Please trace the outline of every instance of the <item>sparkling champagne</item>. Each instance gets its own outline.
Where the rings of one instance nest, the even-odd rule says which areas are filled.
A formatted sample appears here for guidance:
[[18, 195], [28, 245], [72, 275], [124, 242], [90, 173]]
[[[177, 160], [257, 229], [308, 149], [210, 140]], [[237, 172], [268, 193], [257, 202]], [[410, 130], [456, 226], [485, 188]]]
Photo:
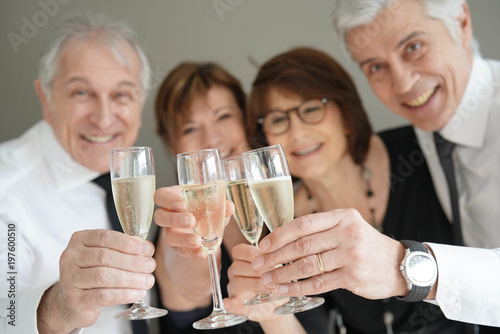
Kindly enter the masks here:
[[198, 235], [202, 237], [202, 245], [205, 251], [209, 254], [214, 253], [221, 244], [224, 229], [225, 203], [226, 194], [225, 189], [225, 181], [221, 180], [204, 184], [184, 185], [180, 186], [183, 197], [187, 204], [187, 211], [192, 213], [197, 221], [193, 231]]
[[154, 208], [155, 175], [147, 175], [133, 178], [120, 178], [112, 180], [113, 197], [120, 222], [125, 234], [146, 238], [150, 227]]
[[279, 176], [281, 177], [272, 178], [256, 181], [249, 182], [249, 186], [253, 197], [260, 213], [270, 231], [271, 231], [293, 220], [294, 205], [293, 200], [293, 190], [291, 178], [290, 176]]
[[253, 199], [246, 179], [231, 181], [227, 183], [227, 194], [229, 199], [234, 203], [235, 207], [234, 217], [241, 231], [245, 237], [252, 245], [256, 245], [260, 237], [262, 229], [262, 218], [259, 213], [256, 205]]

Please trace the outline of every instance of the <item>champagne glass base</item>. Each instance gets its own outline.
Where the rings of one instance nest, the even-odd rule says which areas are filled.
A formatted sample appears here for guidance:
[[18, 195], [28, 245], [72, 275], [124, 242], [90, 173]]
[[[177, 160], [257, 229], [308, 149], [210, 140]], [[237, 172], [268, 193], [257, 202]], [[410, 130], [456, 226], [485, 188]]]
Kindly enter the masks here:
[[155, 308], [142, 303], [135, 303], [132, 307], [122, 312], [113, 315], [116, 319], [131, 320], [138, 320], [155, 318], [165, 316], [168, 312], [167, 310]]
[[270, 292], [259, 292], [259, 294], [248, 300], [245, 300], [242, 304], [246, 306], [250, 306], [269, 302], [280, 300], [288, 297], [284, 295], [274, 294]]
[[244, 315], [235, 314], [224, 312], [213, 312], [211, 315], [194, 323], [193, 324], [193, 328], [201, 330], [207, 330], [219, 328], [223, 328], [232, 326], [240, 324], [248, 320], [248, 317]]
[[301, 312], [309, 310], [321, 305], [326, 301], [321, 297], [301, 297], [299, 298], [292, 298], [289, 302], [274, 309], [274, 313], [283, 315], [284, 314], [288, 314]]

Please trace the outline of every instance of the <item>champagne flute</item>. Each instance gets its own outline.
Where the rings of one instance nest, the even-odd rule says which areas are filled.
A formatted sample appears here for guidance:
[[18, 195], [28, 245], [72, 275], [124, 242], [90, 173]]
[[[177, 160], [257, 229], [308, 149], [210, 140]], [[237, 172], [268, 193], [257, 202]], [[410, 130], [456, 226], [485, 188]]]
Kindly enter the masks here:
[[[121, 148], [116, 148], [111, 150], [111, 168], [110, 172], [111, 176], [113, 197], [118, 216], [122, 227], [125, 234], [142, 238], [146, 238], [150, 228], [154, 207], [155, 177], [155, 173], [153, 153], [151, 147], [125, 147]], [[149, 319], [163, 316], [167, 314], [167, 310], [155, 308], [148, 305], [144, 298], [142, 300], [133, 304], [132, 307], [120, 313], [114, 315], [115, 318], [130, 320]]]
[[[250, 190], [260, 213], [262, 215], [267, 226], [271, 232], [275, 229], [288, 223], [293, 220], [294, 207], [292, 183], [287, 161], [281, 145], [276, 145], [258, 149], [243, 153], [242, 156]], [[273, 311], [277, 314], [287, 314], [300, 312], [312, 309], [321, 305], [324, 303], [324, 299], [320, 297], [309, 297], [302, 296], [298, 297], [290, 297], [287, 303], [278, 307]]]
[[187, 211], [192, 213], [197, 221], [193, 231], [202, 238], [202, 247], [208, 254], [209, 267], [213, 300], [213, 310], [211, 315], [194, 323], [193, 327], [197, 329], [212, 329], [233, 326], [245, 322], [248, 318], [244, 315], [228, 313], [223, 305], [215, 253], [221, 244], [223, 235], [225, 215], [225, 203], [226, 199], [225, 182], [218, 149], [210, 149], [177, 154], [178, 177], [182, 195], [187, 205]]
[[[227, 193], [228, 199], [232, 201], [235, 205], [234, 217], [236, 222], [242, 233], [245, 237], [252, 245], [257, 247], [262, 230], [263, 220], [252, 197], [248, 184], [241, 155], [223, 160], [224, 171], [227, 183]], [[286, 298], [286, 296], [278, 294], [274, 294], [270, 291], [260, 292], [259, 290], [253, 298], [244, 301], [243, 305], [249, 306]]]

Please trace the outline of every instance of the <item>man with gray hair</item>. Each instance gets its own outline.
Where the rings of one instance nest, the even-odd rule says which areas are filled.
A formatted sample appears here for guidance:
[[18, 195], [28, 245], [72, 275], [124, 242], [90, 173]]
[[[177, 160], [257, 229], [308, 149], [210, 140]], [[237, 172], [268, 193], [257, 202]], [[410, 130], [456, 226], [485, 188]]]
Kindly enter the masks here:
[[[406, 118], [414, 125], [418, 140], [430, 170], [440, 202], [452, 225], [455, 246], [411, 241], [399, 242], [377, 232], [368, 225], [355, 210], [339, 210], [300, 218], [277, 230], [261, 241], [260, 247], [265, 252], [253, 261], [255, 269], [270, 270], [261, 277], [271, 286], [279, 285], [278, 291], [291, 295], [315, 294], [340, 288], [347, 289], [365, 298], [376, 299], [399, 296], [402, 300], [412, 302], [426, 299], [438, 305], [448, 319], [500, 327], [500, 211], [500, 177], [499, 131], [500, 125], [500, 62], [484, 59], [475, 51], [469, 10], [465, 0], [338, 0], [334, 15], [335, 25], [350, 55], [366, 76], [374, 92], [391, 111]], [[320, 255], [324, 269], [316, 269], [311, 279], [288, 284], [293, 280], [311, 276], [311, 266]], [[289, 266], [272, 269], [276, 264], [292, 262]], [[391, 182], [405, 182], [404, 178], [392, 178]], [[424, 157], [416, 157], [412, 163], [419, 164]]]
[[150, 75], [149, 64], [132, 30], [123, 24], [109, 21], [102, 15], [74, 15], [66, 20], [55, 33], [40, 61], [39, 77], [34, 84], [41, 103], [43, 118], [20, 137], [0, 144], [0, 224], [9, 237], [8, 242], [0, 242], [0, 256], [9, 261], [9, 281], [2, 283], [0, 331], [8, 333], [66, 333], [87, 327], [85, 333], [132, 333], [132, 322], [114, 319], [113, 314], [125, 309], [126, 304], [140, 300], [154, 284], [152, 273], [155, 268], [154, 247], [151, 242], [112, 230], [106, 202], [110, 198], [103, 189], [110, 188], [110, 148], [132, 146], [137, 138]]

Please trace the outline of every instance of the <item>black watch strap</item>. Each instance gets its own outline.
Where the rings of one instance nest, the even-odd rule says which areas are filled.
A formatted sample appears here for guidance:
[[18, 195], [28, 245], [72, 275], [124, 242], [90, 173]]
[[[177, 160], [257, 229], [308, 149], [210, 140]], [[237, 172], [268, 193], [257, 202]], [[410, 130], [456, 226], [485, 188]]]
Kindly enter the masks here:
[[419, 251], [426, 252], [424, 253], [429, 253], [427, 248], [421, 243], [413, 240], [403, 240], [399, 241], [404, 245], [404, 247], [410, 250], [410, 252]]
[[[400, 301], [409, 302], [416, 302], [421, 301], [426, 298], [432, 288], [429, 286], [425, 287], [421, 287], [413, 285], [411, 290], [410, 290], [409, 294], [404, 297], [397, 297]], [[422, 252], [429, 253], [428, 249], [421, 243], [416, 241], [410, 240], [403, 240], [399, 241], [404, 245], [404, 247], [410, 250], [410, 252], [420, 251]]]

